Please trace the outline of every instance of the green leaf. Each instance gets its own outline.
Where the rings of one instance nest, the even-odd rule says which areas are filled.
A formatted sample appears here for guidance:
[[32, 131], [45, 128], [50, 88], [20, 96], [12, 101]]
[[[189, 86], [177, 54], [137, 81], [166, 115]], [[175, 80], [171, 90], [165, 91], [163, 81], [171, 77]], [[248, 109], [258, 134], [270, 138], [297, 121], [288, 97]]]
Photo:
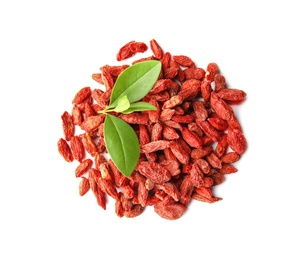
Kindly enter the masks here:
[[140, 147], [137, 135], [131, 126], [121, 119], [117, 117], [107, 114], [104, 124], [104, 135], [106, 147], [109, 154], [111, 158], [121, 173], [127, 177], [130, 176], [137, 164], [139, 158], [140, 152]]
[[130, 107], [130, 103], [127, 96], [125, 96], [121, 98], [118, 101], [118, 103], [114, 110], [116, 112], [120, 113], [126, 110]]
[[109, 108], [113, 108], [117, 106], [118, 100], [124, 96], [128, 97], [130, 103], [138, 101], [148, 94], [157, 80], [159, 76], [161, 69], [161, 62], [156, 60], [152, 60], [148, 61], [140, 62], [136, 64], [129, 67], [122, 72], [117, 79], [113, 88], [110, 100]]
[[129, 108], [125, 110], [121, 113], [126, 114], [127, 114], [138, 111], [156, 110], [157, 110], [157, 108], [151, 104], [146, 102], [138, 102], [130, 104]]

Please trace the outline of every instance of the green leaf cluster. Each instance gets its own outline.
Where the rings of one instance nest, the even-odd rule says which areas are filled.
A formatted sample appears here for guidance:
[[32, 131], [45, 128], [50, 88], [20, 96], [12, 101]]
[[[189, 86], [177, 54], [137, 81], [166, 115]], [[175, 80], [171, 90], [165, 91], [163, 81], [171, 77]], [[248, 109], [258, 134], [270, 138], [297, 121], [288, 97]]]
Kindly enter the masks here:
[[113, 112], [127, 114], [135, 112], [150, 110], [156, 110], [156, 107], [146, 102], [139, 101], [149, 93], [159, 76], [161, 69], [161, 61], [152, 60], [138, 63], [129, 67], [120, 74], [115, 83], [110, 99], [109, 105], [103, 110], [98, 112], [106, 114], [106, 118], [104, 124], [104, 137], [107, 150], [111, 158], [121, 173], [128, 177], [130, 176], [137, 164], [140, 153], [140, 147], [138, 138], [133, 128], [127, 123], [121, 119], [108, 113]]

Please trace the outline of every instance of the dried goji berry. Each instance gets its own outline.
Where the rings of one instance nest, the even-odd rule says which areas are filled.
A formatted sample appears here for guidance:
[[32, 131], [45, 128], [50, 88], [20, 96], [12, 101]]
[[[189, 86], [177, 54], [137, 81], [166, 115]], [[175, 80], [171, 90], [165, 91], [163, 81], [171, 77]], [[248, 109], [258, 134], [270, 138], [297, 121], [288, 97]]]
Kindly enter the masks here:
[[169, 147], [170, 143], [168, 140], [157, 140], [159, 141], [155, 141], [142, 145], [141, 148], [141, 152], [145, 153], [149, 153], [161, 150], [163, 150], [168, 147]]
[[134, 198], [135, 194], [135, 192], [132, 186], [128, 184], [124, 185], [120, 187], [122, 188], [124, 197], [128, 199]]
[[138, 216], [142, 214], [144, 210], [144, 207], [138, 204], [136, 205], [135, 205], [131, 208], [132, 209], [128, 211], [124, 211], [124, 216], [128, 218], [133, 218]]
[[93, 73], [92, 75], [92, 79], [99, 83], [103, 85], [104, 83], [102, 79], [102, 74], [100, 73]]
[[123, 71], [129, 67], [128, 63], [123, 65], [111, 66], [107, 66], [108, 70], [113, 77], [117, 78]]
[[88, 179], [84, 177], [82, 177], [80, 182], [79, 185], [79, 195], [82, 196], [86, 194], [89, 190], [90, 189], [90, 185]]
[[231, 120], [233, 117], [234, 113], [232, 108], [222, 99], [214, 92], [212, 92], [211, 95], [210, 101], [210, 105], [220, 118], [224, 119], [225, 120]]
[[72, 162], [74, 160], [70, 147], [67, 142], [67, 141], [62, 138], [61, 137], [57, 143], [58, 149], [58, 150], [62, 157], [68, 162]]
[[133, 42], [130, 44], [130, 48], [133, 53], [140, 53], [138, 52], [142, 53], [145, 52], [148, 48], [148, 46], [143, 42]]
[[244, 91], [237, 89], [226, 88], [221, 90], [217, 93], [219, 95], [217, 96], [225, 100], [232, 101], [243, 101], [245, 99], [246, 95], [246, 93]]
[[97, 152], [97, 147], [95, 143], [88, 133], [82, 133], [84, 134], [80, 134], [79, 137], [80, 137], [85, 149], [90, 155], [94, 157]]
[[218, 197], [207, 197], [196, 192], [194, 192], [192, 196], [193, 199], [198, 200], [203, 202], [212, 203], [222, 200], [222, 198]]
[[111, 181], [107, 179], [104, 179], [101, 175], [100, 179], [99, 177], [97, 182], [96, 180], [98, 186], [102, 191], [110, 196], [115, 199], [118, 199], [118, 193], [115, 187]]
[[150, 42], [150, 46], [153, 53], [155, 57], [159, 60], [161, 59], [163, 55], [163, 51], [156, 40], [154, 39], [153, 38]]
[[76, 167], [75, 172], [75, 176], [78, 177], [82, 176], [84, 174], [90, 169], [93, 164], [93, 161], [89, 158], [88, 158], [84, 160]]
[[66, 141], [70, 141], [71, 138], [74, 134], [75, 129], [72, 116], [66, 111], [61, 115], [62, 123], [63, 133]]
[[173, 176], [178, 176], [180, 174], [180, 170], [178, 162], [175, 160], [166, 159], [166, 160], [161, 161], [160, 163], [164, 168], [168, 169], [172, 177]]
[[205, 107], [203, 102], [201, 101], [194, 101], [192, 104], [196, 118], [202, 121], [205, 121], [207, 119], [208, 115], [208, 113]]
[[171, 220], [175, 220], [180, 218], [184, 213], [186, 211], [187, 207], [180, 203], [175, 203], [163, 206], [162, 204], [163, 202], [164, 201], [157, 203], [154, 206], [154, 211], [160, 216], [165, 219]]
[[189, 56], [181, 55], [174, 55], [173, 57], [174, 61], [175, 61], [182, 66], [186, 67], [190, 67], [194, 65], [194, 63], [191, 58], [187, 57]]
[[139, 182], [138, 189], [138, 198], [139, 202], [143, 208], [144, 207], [145, 207], [147, 202], [148, 196], [148, 191], [145, 186], [145, 183], [141, 182]]
[[82, 113], [78, 106], [76, 105], [74, 105], [72, 111], [72, 116], [73, 124], [76, 125], [80, 126], [82, 124], [83, 118]]
[[163, 128], [162, 124], [161, 124], [158, 122], [154, 124], [152, 128], [151, 135], [151, 141], [155, 141], [162, 140], [162, 134]]
[[238, 129], [230, 128], [228, 128], [227, 135], [227, 142], [231, 149], [237, 153], [239, 154], [243, 154], [246, 149], [247, 145], [246, 139], [242, 132]]
[[214, 78], [215, 86], [215, 91], [218, 92], [221, 90], [226, 88], [227, 86], [226, 81], [224, 76], [220, 74], [216, 74]]
[[190, 159], [190, 157], [189, 155], [180, 144], [178, 141], [173, 141], [169, 143], [169, 147], [174, 155], [175, 155], [178, 160], [183, 164], [188, 164]]
[[173, 108], [178, 105], [182, 104], [183, 100], [183, 98], [181, 96], [177, 95], [170, 98], [170, 99], [165, 102], [164, 103], [162, 107], [162, 109], [166, 109]]
[[240, 155], [235, 152], [230, 152], [226, 153], [226, 154], [222, 156], [221, 161], [224, 163], [232, 163], [236, 162], [240, 159]]
[[213, 127], [220, 131], [224, 131], [228, 128], [228, 124], [227, 121], [226, 121], [222, 119], [217, 117], [218, 118], [213, 117], [209, 117], [207, 120]]
[[101, 123], [104, 122], [104, 115], [94, 115], [96, 116], [91, 116], [87, 118], [82, 122], [81, 127], [84, 131], [89, 132], [98, 128]]
[[128, 58], [133, 56], [134, 54], [134, 53], [131, 49], [130, 47], [131, 45], [134, 41], [131, 41], [129, 42], [122, 47], [120, 49], [116, 56], [117, 61], [120, 61]]
[[168, 78], [164, 79], [159, 79], [154, 85], [150, 92], [150, 94], [156, 94], [168, 89], [173, 83], [174, 82], [170, 79], [166, 79]]
[[213, 147], [210, 145], [208, 146], [204, 146], [203, 149], [193, 149], [191, 152], [191, 158], [195, 159], [199, 159], [204, 157], [209, 154], [209, 153], [213, 151]]
[[210, 173], [211, 169], [210, 164], [205, 160], [201, 158], [200, 158], [196, 160], [195, 163], [200, 169], [202, 172], [202, 173], [206, 174]]
[[188, 174], [183, 180], [180, 186], [180, 197], [181, 195], [180, 201], [182, 204], [186, 206], [189, 205], [191, 198], [193, 192], [195, 188], [191, 180], [191, 178]]
[[127, 114], [123, 114], [119, 117], [123, 120], [130, 124], [147, 124], [149, 120], [149, 116], [147, 114], [143, 114], [134, 112], [135, 113]]
[[227, 150], [228, 146], [227, 139], [227, 134], [223, 134], [222, 138], [221, 139], [217, 144], [216, 148], [215, 149], [215, 154], [220, 158], [224, 155]]
[[205, 74], [205, 70], [201, 68], [188, 68], [184, 70], [184, 76], [186, 80], [193, 79], [202, 80], [204, 78]]
[[[75, 170], [75, 176], [81, 179], [79, 185], [79, 193], [82, 197], [90, 188], [99, 206], [106, 210], [107, 195], [115, 199], [115, 212], [120, 217], [132, 218], [140, 215], [146, 206], [153, 206], [155, 211], [160, 217], [170, 220], [178, 219], [183, 215], [192, 199], [209, 203], [220, 201], [220, 197], [214, 197], [212, 187], [222, 183], [225, 179], [225, 174], [237, 173], [238, 169], [231, 163], [237, 162], [248, 147], [239, 121], [235, 115], [232, 105], [241, 103], [247, 95], [244, 91], [233, 88], [228, 88], [225, 77], [219, 73], [219, 66], [213, 62], [208, 64], [206, 70], [197, 67], [192, 59], [185, 55], [173, 55], [169, 52], [165, 52], [153, 38], [150, 42], [152, 55], [134, 60], [130, 65], [126, 64], [113, 66], [107, 65], [100, 67], [100, 73], [92, 73], [92, 79], [101, 84], [103, 88], [93, 90], [89, 87], [84, 87], [77, 92], [72, 101], [72, 111], [70, 115], [66, 110], [61, 116], [64, 137], [58, 141], [58, 151], [67, 162], [71, 162], [75, 159], [80, 162]], [[140, 147], [140, 153], [136, 168], [129, 177], [125, 177], [119, 170], [111, 158], [106, 155], [107, 151], [104, 136], [104, 126], [105, 114], [101, 113], [109, 104], [115, 82], [122, 72], [131, 65], [147, 60], [160, 60], [162, 67], [159, 77], [148, 94], [139, 101], [148, 102], [158, 109], [127, 114], [113, 112], [112, 115], [119, 117], [131, 125], [138, 136]], [[133, 56], [139, 52], [145, 52], [149, 47], [143, 42], [130, 41], [120, 48], [116, 56], [117, 61], [124, 60]], [[79, 135], [75, 135], [76, 126], [83, 130]], [[93, 160], [89, 158], [85, 159], [86, 153], [92, 156]]]
[[126, 44], [121, 48], [116, 56], [116, 59], [119, 61], [124, 60], [131, 57], [137, 53], [138, 52], [145, 52], [147, 49], [148, 48], [146, 44], [142, 42], [131, 41]]
[[222, 168], [222, 164], [220, 160], [216, 155], [214, 152], [211, 152], [210, 154], [206, 156], [206, 159], [211, 166], [217, 169], [221, 169]]
[[163, 54], [163, 55], [160, 61], [161, 61], [162, 65], [162, 66], [164, 69], [168, 68], [170, 63], [171, 57], [171, 56], [170, 52], [166, 52], [164, 53]]
[[206, 135], [210, 137], [213, 141], [217, 142], [221, 139], [221, 135], [220, 134], [208, 121], [204, 121], [200, 119], [197, 119], [196, 122], [198, 125], [203, 131]]
[[178, 95], [182, 97], [183, 100], [189, 99], [193, 99], [194, 98], [200, 93], [201, 87], [201, 81], [196, 79], [190, 79], [185, 81], [184, 81], [180, 88]]
[[200, 169], [197, 164], [193, 164], [189, 172], [191, 179], [191, 181], [196, 188], [198, 188], [202, 186], [203, 186], [204, 183], [203, 178], [203, 174], [201, 170]]
[[91, 93], [91, 88], [89, 87], [85, 87], [81, 89], [80, 89], [74, 97], [73, 101], [71, 102], [74, 104], [79, 104], [89, 97], [90, 97]]
[[108, 164], [113, 174], [114, 178], [114, 181], [117, 188], [121, 187], [127, 184], [128, 183], [128, 179], [122, 174], [113, 162], [112, 159], [109, 159], [108, 162]]
[[237, 172], [239, 170], [236, 167], [231, 164], [222, 164], [222, 166], [220, 170], [220, 173], [225, 174], [229, 174]]
[[168, 169], [167, 169], [162, 165], [158, 163], [154, 162], [144, 162], [144, 161], [139, 163], [138, 168], [139, 172], [146, 177], [150, 179], [155, 183], [163, 183], [168, 181], [171, 179], [171, 175]]
[[203, 81], [202, 79], [201, 86], [201, 93], [202, 97], [204, 100], [205, 101], [209, 101], [211, 94], [212, 89], [211, 88], [211, 82], [208, 80], [204, 79]]
[[164, 191], [167, 194], [172, 197], [175, 201], [179, 201], [181, 197], [180, 193], [177, 187], [173, 183], [167, 182], [162, 184], [157, 184], [156, 187], [157, 188]]
[[215, 63], [209, 63], [207, 66], [205, 77], [206, 79], [210, 81], [214, 81], [214, 79], [215, 75], [219, 73], [219, 68], [217, 64]]
[[79, 136], [72, 136], [70, 140], [70, 146], [74, 159], [75, 159], [81, 163], [85, 155], [84, 147], [82, 142]]
[[198, 148], [202, 149], [202, 140], [191, 131], [188, 128], [184, 127], [182, 131], [182, 136], [183, 138], [191, 147]]
[[171, 140], [175, 140], [179, 138], [180, 137], [176, 130], [173, 128], [169, 126], [165, 125], [164, 124], [163, 131], [163, 135], [164, 139]]
[[152, 99], [148, 101], [150, 102], [149, 103], [157, 108], [157, 110], [152, 110], [148, 111], [149, 120], [153, 123], [154, 123], [158, 122], [160, 115], [160, 107], [157, 101], [153, 99]]
[[105, 67], [101, 67], [100, 69], [102, 73], [101, 76], [102, 74], [102, 80], [104, 85], [106, 89], [106, 91], [110, 91], [113, 88], [114, 84], [114, 79], [110, 73], [110, 72], [107, 66], [103, 66]]

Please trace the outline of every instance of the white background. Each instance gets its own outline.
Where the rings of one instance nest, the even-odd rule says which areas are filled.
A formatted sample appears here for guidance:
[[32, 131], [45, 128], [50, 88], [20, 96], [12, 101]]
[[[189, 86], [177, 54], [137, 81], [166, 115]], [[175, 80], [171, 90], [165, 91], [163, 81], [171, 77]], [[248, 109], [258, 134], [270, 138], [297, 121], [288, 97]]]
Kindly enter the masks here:
[[[302, 77], [302, 15], [300, 1], [289, 0], [285, 1], [133, 1], [30, 1], [0, 1], [0, 36], [1, 136], [0, 241], [0, 259], [199, 259], [303, 259], [302, 245], [303, 219], [302, 208]], [[78, 194], [78, 182], [73, 173], [76, 163], [68, 164], [58, 155], [57, 142], [62, 135], [60, 115], [66, 110], [71, 111], [71, 101], [76, 91], [85, 86], [99, 87], [90, 77], [102, 66], [119, 64], [114, 58], [120, 47], [132, 40], [148, 42], [154, 37], [164, 49], [174, 55], [182, 54], [191, 57], [199, 67], [205, 68], [210, 61], [218, 64], [230, 87], [239, 88], [247, 92], [247, 99], [236, 111], [248, 141], [248, 150], [236, 165], [239, 170], [236, 174], [229, 175], [225, 183], [215, 189], [215, 195], [223, 197], [223, 201], [213, 204], [193, 202], [184, 216], [175, 222], [162, 219], [149, 208], [136, 219], [118, 218], [114, 211], [114, 202], [110, 199], [105, 212], [98, 206], [90, 192], [82, 198]], [[137, 58], [152, 54], [148, 51]]]

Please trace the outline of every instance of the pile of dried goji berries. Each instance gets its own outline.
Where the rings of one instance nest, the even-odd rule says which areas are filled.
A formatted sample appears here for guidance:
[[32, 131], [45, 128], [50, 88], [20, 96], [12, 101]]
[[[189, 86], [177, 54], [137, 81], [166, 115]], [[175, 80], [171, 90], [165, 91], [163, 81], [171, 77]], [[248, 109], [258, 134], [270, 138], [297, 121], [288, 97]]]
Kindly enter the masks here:
[[[80, 163], [75, 169], [75, 176], [80, 179], [79, 191], [81, 196], [91, 190], [100, 206], [106, 210], [106, 197], [110, 195], [115, 201], [115, 209], [118, 216], [135, 217], [141, 214], [146, 206], [153, 206], [156, 213], [163, 218], [171, 220], [180, 218], [186, 210], [192, 199], [204, 202], [212, 203], [222, 199], [212, 194], [212, 187], [221, 184], [225, 179], [225, 174], [238, 172], [233, 163], [239, 160], [246, 149], [246, 140], [242, 132], [241, 126], [234, 113], [232, 105], [239, 104], [245, 99], [246, 93], [238, 89], [228, 88], [224, 76], [220, 74], [219, 69], [216, 63], [209, 63], [206, 69], [197, 67], [191, 58], [183, 55], [173, 55], [164, 51], [155, 40], [151, 40], [150, 45], [153, 55], [136, 61], [131, 64], [152, 59], [162, 61], [162, 70], [158, 80], [150, 92], [142, 99], [158, 108], [154, 110], [120, 115], [118, 116], [132, 126], [137, 133], [141, 149], [141, 154], [137, 166], [130, 177], [125, 177], [106, 154], [103, 127], [105, 115], [97, 113], [108, 105], [112, 89], [119, 74], [131, 65], [106, 66], [100, 67], [100, 73], [93, 74], [92, 78], [101, 84], [99, 89], [81, 88], [72, 101], [73, 107], [70, 114], [66, 111], [61, 115], [64, 135], [58, 142], [58, 151], [68, 163], [76, 160]], [[148, 49], [147, 45], [142, 42], [131, 41], [121, 48], [116, 57], [118, 61], [122, 61]], [[76, 136], [76, 127], [80, 129], [81, 133]], [[90, 122], [94, 122], [94, 127], [90, 127]]]

